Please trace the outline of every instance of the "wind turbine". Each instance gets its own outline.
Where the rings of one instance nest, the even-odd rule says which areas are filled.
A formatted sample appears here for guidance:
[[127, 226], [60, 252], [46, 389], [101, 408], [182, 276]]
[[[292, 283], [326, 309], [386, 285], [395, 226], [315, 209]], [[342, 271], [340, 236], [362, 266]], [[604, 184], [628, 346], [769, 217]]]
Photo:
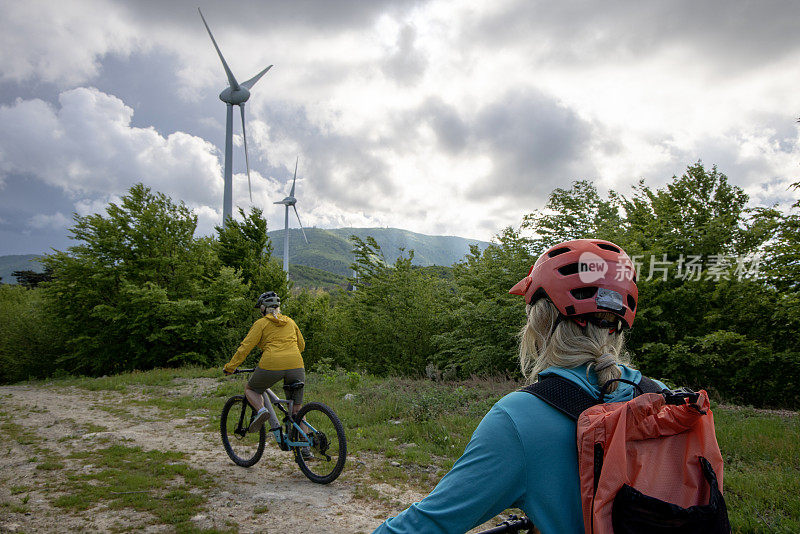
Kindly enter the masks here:
[[245, 102], [250, 98], [250, 90], [255, 84], [273, 65], [267, 67], [250, 79], [242, 83], [238, 83], [223, 56], [200, 9], [198, 8], [200, 15], [222, 63], [230, 85], [220, 93], [219, 97], [227, 106], [224, 176], [223, 211], [223, 226], [231, 216], [232, 218], [232, 199], [233, 195], [232, 172], [232, 139], [233, 105], [239, 105], [241, 113], [243, 139], [245, 152], [249, 194], [252, 203], [252, 195], [245, 127]]
[[298, 220], [299, 225], [306, 243], [309, 244], [306, 236], [296, 208], [296, 204], [297, 200], [294, 196], [297, 170], [297, 166], [299, 161], [299, 156], [296, 161], [293, 182], [289, 195], [282, 200], [274, 203], [275, 204], [281, 204], [285, 205], [285, 234], [283, 256], [283, 268], [286, 273], [287, 279], [288, 281], [288, 262], [289, 232], [289, 207], [291, 206], [294, 210]]

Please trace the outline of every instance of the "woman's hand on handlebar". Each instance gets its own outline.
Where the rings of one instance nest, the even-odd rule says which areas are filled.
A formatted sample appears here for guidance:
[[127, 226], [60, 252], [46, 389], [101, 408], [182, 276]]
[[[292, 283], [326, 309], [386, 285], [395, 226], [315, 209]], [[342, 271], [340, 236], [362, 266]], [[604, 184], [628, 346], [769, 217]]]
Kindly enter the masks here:
[[223, 374], [227, 376], [234, 374], [234, 371], [229, 371], [225, 368], [223, 366]]

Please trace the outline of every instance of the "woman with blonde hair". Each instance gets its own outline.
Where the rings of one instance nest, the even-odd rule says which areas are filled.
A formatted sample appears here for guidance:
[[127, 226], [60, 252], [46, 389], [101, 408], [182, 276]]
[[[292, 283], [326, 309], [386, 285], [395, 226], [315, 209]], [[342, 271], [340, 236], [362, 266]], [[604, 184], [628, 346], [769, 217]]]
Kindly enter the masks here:
[[[428, 496], [378, 527], [375, 533], [463, 533], [487, 521], [508, 508], [521, 508], [542, 533], [576, 534], [584, 532], [579, 481], [575, 421], [538, 397], [518, 390], [506, 396], [496, 403], [479, 424], [463, 454]], [[520, 334], [520, 367], [528, 384], [554, 377], [569, 381], [604, 402], [626, 401], [636, 396], [635, 386], [642, 378], [641, 373], [629, 366], [624, 347], [624, 331], [632, 326], [639, 298], [634, 267], [626, 253], [612, 242], [595, 239], [584, 239], [561, 243], [547, 250], [530, 269], [529, 274], [513, 287], [509, 293], [525, 296], [527, 320]]]

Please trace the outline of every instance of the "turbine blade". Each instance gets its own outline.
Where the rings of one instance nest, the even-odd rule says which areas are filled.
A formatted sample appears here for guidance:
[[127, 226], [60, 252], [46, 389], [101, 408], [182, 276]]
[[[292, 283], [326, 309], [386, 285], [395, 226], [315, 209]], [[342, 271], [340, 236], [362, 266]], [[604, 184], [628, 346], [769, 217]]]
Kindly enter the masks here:
[[297, 166], [299, 161], [299, 157], [298, 155], [296, 162], [296, 167], [295, 167], [293, 183], [290, 194], [289, 196], [294, 197], [296, 178], [297, 170]]
[[252, 204], [252, 194], [250, 174], [249, 167], [249, 160], [247, 146], [245, 127], [245, 103], [239, 104], [241, 112], [242, 125], [243, 135], [244, 148], [246, 160], [246, 164], [250, 201]]
[[232, 89], [237, 90], [239, 89], [239, 85], [234, 76], [223, 56], [217, 44], [205, 19], [200, 9], [198, 8], [200, 15], [217, 52], [220, 58], [227, 76], [230, 85]]
[[296, 206], [292, 205], [293, 208], [297, 217], [299, 225], [304, 237], [306, 243], [308, 244], [308, 241], [306, 235], [304, 231], [303, 226], [300, 220], [299, 215], [297, 211]]
[[255, 84], [268, 70], [272, 68], [273, 65], [270, 65], [264, 69], [259, 73], [252, 78], [242, 83], [241, 86], [247, 89], [251, 89]]

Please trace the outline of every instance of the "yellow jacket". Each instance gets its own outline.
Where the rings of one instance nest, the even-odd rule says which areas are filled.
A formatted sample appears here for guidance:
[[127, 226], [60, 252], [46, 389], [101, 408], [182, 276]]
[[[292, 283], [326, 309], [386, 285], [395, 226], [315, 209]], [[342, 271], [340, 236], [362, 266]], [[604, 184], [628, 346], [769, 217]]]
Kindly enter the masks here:
[[270, 313], [255, 322], [229, 363], [225, 365], [224, 369], [229, 372], [234, 371], [257, 345], [263, 351], [258, 366], [263, 369], [268, 370], [282, 370], [303, 368], [304, 364], [301, 354], [305, 347], [305, 341], [298, 327], [290, 317], [278, 313], [276, 318]]

